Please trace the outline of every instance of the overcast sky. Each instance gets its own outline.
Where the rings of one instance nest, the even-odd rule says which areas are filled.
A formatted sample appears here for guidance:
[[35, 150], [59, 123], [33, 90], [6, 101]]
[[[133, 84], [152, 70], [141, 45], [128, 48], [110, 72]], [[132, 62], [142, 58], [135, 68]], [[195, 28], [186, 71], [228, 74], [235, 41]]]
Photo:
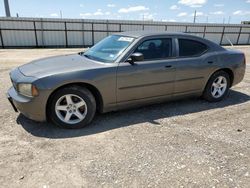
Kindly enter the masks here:
[[[197, 10], [197, 22], [222, 23], [223, 21], [226, 23], [239, 23], [244, 20], [250, 21], [250, 0], [124, 0], [120, 1], [116, 0], [107, 0], [109, 1], [101, 0], [9, 0], [11, 13], [15, 17], [17, 12], [20, 17], [39, 17], [60, 18], [60, 10], [61, 10], [64, 18], [73, 18], [96, 19], [107, 19], [146, 20], [187, 22], [193, 22], [193, 15], [195, 10]], [[5, 15], [3, 0], [1, 0], [0, 7], [0, 17]]]

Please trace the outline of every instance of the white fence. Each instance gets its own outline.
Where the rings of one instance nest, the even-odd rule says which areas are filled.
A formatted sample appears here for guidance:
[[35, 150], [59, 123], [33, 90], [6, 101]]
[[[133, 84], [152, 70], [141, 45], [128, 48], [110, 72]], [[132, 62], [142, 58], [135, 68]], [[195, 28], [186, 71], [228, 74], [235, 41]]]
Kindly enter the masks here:
[[250, 25], [236, 24], [203, 24], [181, 23], [163, 22], [141, 21], [110, 20], [95, 20], [71, 19], [25, 18], [12, 18], [0, 17], [0, 48], [49, 47], [82, 47], [91, 46], [103, 38], [111, 34], [123, 31], [142, 30], [168, 31], [171, 32], [184, 32], [206, 38], [222, 45], [229, 45], [231, 43], [238, 45], [250, 44]]

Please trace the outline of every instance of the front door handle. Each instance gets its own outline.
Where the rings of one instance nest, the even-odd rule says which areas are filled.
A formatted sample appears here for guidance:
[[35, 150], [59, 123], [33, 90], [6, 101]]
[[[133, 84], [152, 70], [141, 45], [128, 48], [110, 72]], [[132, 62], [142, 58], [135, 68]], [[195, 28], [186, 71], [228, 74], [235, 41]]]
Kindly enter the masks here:
[[208, 61], [208, 64], [213, 64], [213, 61]]
[[165, 68], [171, 68], [173, 66], [171, 65], [166, 65]]

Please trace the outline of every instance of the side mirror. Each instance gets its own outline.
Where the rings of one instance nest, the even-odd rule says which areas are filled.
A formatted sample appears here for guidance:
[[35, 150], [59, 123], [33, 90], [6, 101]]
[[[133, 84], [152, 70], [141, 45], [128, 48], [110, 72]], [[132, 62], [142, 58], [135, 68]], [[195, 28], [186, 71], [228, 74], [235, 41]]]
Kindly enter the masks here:
[[144, 55], [142, 53], [136, 52], [138, 53], [133, 53], [127, 60], [126, 62], [128, 62], [132, 64], [134, 64], [134, 62], [141, 61], [145, 60], [144, 59]]

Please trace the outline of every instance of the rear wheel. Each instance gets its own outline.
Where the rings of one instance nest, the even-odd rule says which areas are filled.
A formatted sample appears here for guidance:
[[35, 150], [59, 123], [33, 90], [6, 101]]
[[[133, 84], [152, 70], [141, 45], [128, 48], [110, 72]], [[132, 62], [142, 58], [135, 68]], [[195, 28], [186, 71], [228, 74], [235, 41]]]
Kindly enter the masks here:
[[57, 91], [52, 97], [49, 108], [49, 114], [48, 114], [53, 123], [59, 126], [64, 128], [68, 128], [72, 129], [85, 127], [85, 126], [91, 122], [95, 114], [96, 110], [96, 102], [94, 97], [90, 91], [85, 88], [84, 88], [77, 86], [70, 86], [72, 87], [67, 87]]
[[227, 95], [229, 90], [230, 80], [228, 73], [227, 73], [223, 71], [218, 71], [213, 74], [209, 80], [203, 93], [203, 98], [210, 102], [215, 102], [220, 101]]

